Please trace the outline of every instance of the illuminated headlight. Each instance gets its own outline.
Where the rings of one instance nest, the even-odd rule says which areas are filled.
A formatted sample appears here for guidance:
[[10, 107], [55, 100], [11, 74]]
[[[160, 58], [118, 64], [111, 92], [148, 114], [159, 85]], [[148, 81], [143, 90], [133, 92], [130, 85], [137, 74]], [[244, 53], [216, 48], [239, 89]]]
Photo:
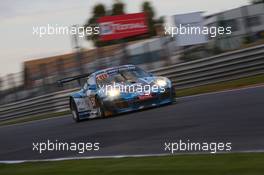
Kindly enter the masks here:
[[112, 89], [108, 91], [107, 94], [109, 97], [116, 97], [120, 95], [120, 93], [119, 89]]
[[158, 87], [163, 87], [167, 86], [167, 81], [164, 79], [159, 79], [156, 81], [156, 85], [160, 86]]

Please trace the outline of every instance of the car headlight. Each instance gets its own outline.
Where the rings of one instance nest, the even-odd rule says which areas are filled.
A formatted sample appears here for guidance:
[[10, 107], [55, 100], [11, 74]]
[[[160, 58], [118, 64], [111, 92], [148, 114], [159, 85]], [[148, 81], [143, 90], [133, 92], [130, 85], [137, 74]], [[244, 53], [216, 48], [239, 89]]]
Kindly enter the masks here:
[[112, 89], [108, 91], [107, 94], [109, 97], [116, 97], [120, 95], [120, 93], [119, 89]]
[[156, 81], [156, 85], [160, 86], [158, 87], [163, 87], [167, 86], [167, 81], [163, 79], [159, 79]]

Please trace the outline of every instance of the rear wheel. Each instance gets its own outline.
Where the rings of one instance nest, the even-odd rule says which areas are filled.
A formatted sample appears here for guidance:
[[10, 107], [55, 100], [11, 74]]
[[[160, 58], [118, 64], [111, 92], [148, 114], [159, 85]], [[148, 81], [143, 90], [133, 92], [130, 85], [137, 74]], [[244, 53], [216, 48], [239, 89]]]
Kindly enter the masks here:
[[71, 101], [71, 105], [70, 103], [71, 109], [71, 111], [73, 119], [75, 122], [80, 122], [80, 120], [78, 110], [74, 101], [72, 99]]

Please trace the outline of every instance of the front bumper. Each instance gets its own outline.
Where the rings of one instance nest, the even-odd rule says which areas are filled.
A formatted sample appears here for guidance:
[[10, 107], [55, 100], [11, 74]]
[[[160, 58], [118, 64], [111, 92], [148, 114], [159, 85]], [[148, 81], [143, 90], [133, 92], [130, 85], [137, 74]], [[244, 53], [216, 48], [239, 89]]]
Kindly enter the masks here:
[[139, 97], [135, 97], [127, 99], [122, 99], [122, 98], [114, 100], [109, 101], [107, 100], [103, 101], [103, 105], [105, 110], [112, 113], [116, 113], [115, 114], [127, 112], [139, 110], [162, 105], [168, 104], [173, 102], [175, 97], [175, 92], [173, 88], [167, 88], [164, 93], [152, 93], [150, 98], [144, 99], [140, 99]]

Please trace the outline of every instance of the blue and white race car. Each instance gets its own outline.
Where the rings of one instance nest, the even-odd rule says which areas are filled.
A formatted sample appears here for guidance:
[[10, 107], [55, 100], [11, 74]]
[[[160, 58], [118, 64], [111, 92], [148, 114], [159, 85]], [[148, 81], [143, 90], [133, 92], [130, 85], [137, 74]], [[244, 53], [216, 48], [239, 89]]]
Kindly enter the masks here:
[[70, 108], [74, 120], [78, 122], [84, 119], [92, 118], [105, 117], [111, 116], [117, 114], [153, 107], [173, 103], [175, 96], [175, 91], [170, 80], [168, 78], [164, 77], [155, 76], [133, 65], [124, 65], [122, 66], [114, 67], [94, 72], [95, 73], [90, 74], [81, 90], [70, 95]]

